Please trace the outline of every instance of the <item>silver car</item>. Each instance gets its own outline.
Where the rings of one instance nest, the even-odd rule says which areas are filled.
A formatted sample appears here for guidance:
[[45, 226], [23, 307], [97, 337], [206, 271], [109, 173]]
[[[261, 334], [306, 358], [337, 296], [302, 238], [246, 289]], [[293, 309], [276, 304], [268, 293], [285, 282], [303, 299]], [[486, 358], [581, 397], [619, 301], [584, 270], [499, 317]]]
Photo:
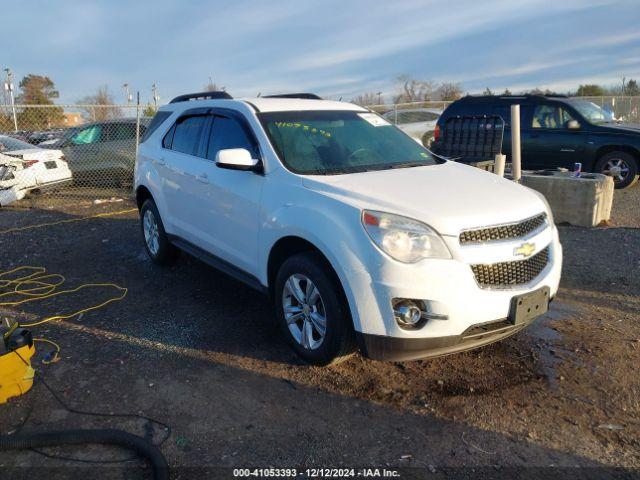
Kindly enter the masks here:
[[[69, 129], [60, 139], [54, 142], [46, 142], [40, 146], [45, 148], [62, 150], [72, 172], [75, 184], [117, 184], [121, 186], [127, 186], [132, 184], [136, 150], [136, 118], [123, 118], [91, 123]], [[140, 120], [140, 137], [143, 136], [151, 119], [143, 116]]]
[[383, 117], [392, 123], [396, 124], [399, 128], [425, 147], [428, 147], [433, 139], [436, 122], [444, 110], [432, 108], [420, 108], [416, 109], [404, 109], [394, 110], [384, 113]]

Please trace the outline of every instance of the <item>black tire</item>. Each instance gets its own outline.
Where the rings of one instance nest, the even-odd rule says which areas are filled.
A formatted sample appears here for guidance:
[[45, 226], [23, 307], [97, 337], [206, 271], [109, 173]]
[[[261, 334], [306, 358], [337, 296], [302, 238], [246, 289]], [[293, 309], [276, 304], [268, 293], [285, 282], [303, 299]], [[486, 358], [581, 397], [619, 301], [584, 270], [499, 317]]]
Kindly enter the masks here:
[[[168, 265], [174, 262], [178, 258], [179, 251], [175, 246], [171, 244], [167, 236], [160, 216], [156, 206], [153, 200], [147, 199], [143, 204], [140, 210], [141, 230], [143, 241], [147, 253], [153, 262], [159, 265]], [[157, 227], [157, 250], [154, 252], [150, 247], [145, 234], [145, 215], [150, 215], [155, 222]]]
[[594, 168], [595, 173], [599, 173], [608, 174], [609, 169], [612, 162], [622, 162], [622, 164], [628, 168], [628, 173], [623, 179], [615, 178], [614, 176], [614, 185], [616, 189], [623, 189], [631, 186], [637, 181], [639, 168], [637, 159], [632, 155], [626, 152], [618, 151], [614, 151], [605, 154], [598, 159]]
[[427, 148], [430, 148], [434, 140], [434, 130], [430, 130], [430, 131], [425, 132], [422, 137], [422, 145]]
[[[302, 359], [311, 364], [323, 366], [338, 363], [350, 357], [356, 350], [355, 336], [351, 317], [347, 301], [337, 276], [321, 255], [313, 252], [305, 252], [288, 258], [281, 266], [276, 277], [273, 302], [274, 301], [277, 319], [282, 331], [292, 348]], [[283, 301], [285, 290], [285, 283], [294, 274], [303, 275], [312, 281], [320, 293], [326, 320], [326, 332], [321, 344], [315, 349], [305, 348], [297, 341], [289, 329], [285, 315]]]

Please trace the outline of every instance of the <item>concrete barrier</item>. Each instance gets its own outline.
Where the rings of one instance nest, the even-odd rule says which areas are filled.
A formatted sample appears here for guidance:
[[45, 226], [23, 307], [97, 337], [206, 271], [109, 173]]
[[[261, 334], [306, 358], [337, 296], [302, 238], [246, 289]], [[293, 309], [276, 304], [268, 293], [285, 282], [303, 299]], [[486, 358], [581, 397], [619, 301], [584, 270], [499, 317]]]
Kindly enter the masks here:
[[556, 223], [567, 223], [578, 226], [593, 227], [610, 219], [614, 192], [614, 183], [612, 178], [601, 174], [583, 173], [581, 177], [577, 177], [571, 172], [553, 172], [540, 173], [530, 172], [523, 172], [521, 180], [522, 184], [543, 194], [550, 205]]

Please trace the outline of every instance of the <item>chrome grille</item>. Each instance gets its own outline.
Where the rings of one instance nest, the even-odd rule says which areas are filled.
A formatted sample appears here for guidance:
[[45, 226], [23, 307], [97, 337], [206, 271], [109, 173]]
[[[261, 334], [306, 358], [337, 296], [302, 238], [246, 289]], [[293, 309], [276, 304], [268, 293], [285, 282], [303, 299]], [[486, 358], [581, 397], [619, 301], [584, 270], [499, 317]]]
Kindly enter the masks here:
[[529, 283], [533, 280], [542, 272], [549, 262], [549, 246], [528, 259], [490, 264], [486, 264], [470, 265], [477, 281], [481, 288], [508, 288]]
[[459, 239], [461, 245], [465, 244], [480, 243], [496, 241], [519, 238], [524, 236], [534, 231], [544, 224], [545, 224], [547, 217], [545, 212], [520, 222], [516, 223], [465, 231], [460, 234]]

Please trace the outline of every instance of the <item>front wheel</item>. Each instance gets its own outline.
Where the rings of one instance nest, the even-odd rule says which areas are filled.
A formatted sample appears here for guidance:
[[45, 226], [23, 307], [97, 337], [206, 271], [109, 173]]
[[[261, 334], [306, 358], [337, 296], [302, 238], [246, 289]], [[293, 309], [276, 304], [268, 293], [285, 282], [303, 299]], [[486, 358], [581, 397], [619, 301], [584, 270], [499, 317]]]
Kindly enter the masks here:
[[616, 189], [623, 189], [629, 187], [637, 180], [638, 170], [638, 162], [631, 154], [619, 151], [614, 151], [603, 155], [597, 162], [594, 168], [595, 172], [604, 174], [612, 177], [614, 181], [614, 185]]
[[277, 319], [284, 334], [294, 351], [307, 362], [317, 365], [335, 364], [349, 357], [355, 350], [355, 342], [353, 328], [348, 306], [338, 279], [320, 255], [310, 252], [292, 256], [284, 262], [277, 274], [274, 295]]

